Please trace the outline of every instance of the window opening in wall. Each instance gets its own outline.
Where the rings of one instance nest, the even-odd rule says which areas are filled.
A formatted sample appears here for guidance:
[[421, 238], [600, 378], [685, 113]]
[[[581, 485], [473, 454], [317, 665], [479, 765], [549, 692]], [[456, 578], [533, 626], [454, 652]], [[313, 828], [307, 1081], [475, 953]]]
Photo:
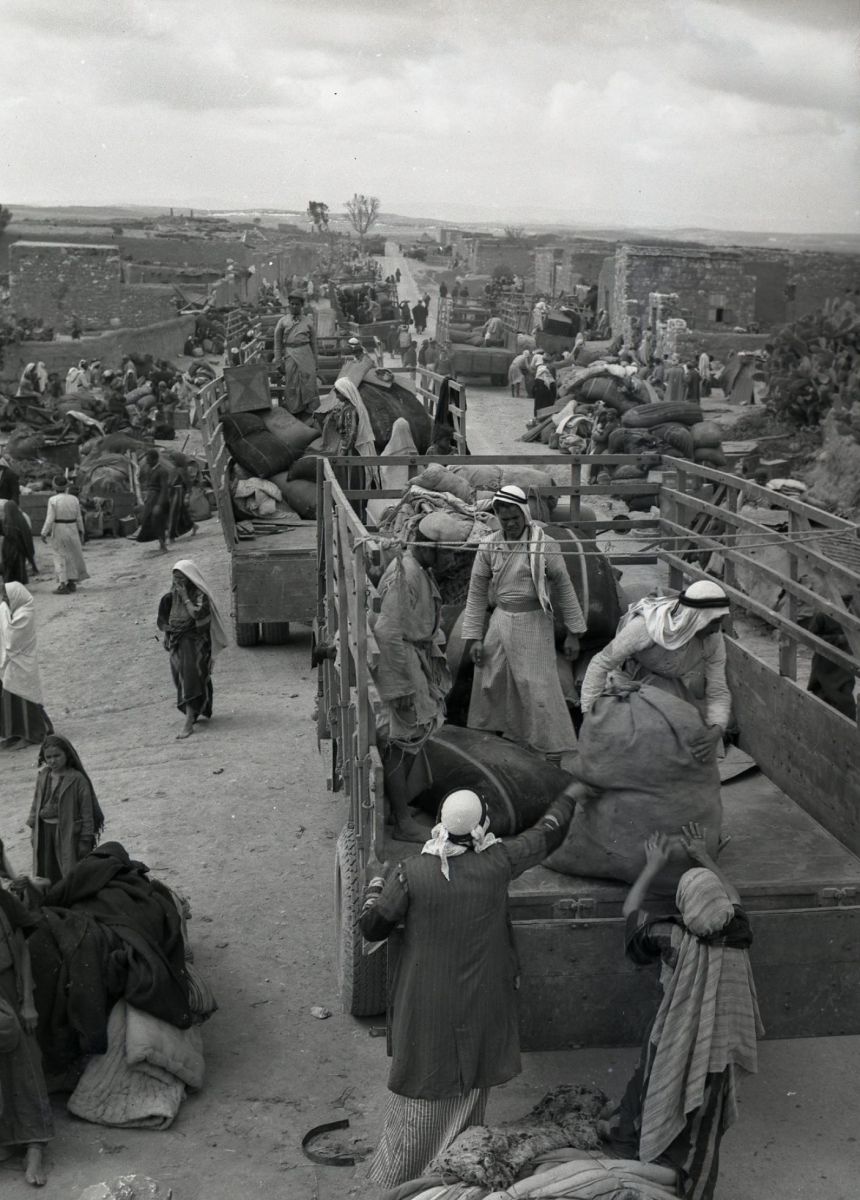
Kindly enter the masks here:
[[724, 320], [724, 313], [725, 311], [723, 307], [716, 307], [714, 314], [714, 323], [722, 323]]

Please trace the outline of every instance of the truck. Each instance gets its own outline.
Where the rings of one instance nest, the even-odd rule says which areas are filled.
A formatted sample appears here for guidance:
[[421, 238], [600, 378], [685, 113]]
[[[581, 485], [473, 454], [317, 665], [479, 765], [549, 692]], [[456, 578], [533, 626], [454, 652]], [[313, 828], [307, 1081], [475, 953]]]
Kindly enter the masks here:
[[[195, 405], [220, 523], [230, 559], [231, 610], [236, 644], [248, 648], [258, 643], [281, 644], [289, 640], [291, 623], [313, 626], [317, 616], [318, 592], [318, 540], [316, 522], [306, 521], [264, 536], [243, 537], [237, 527], [230, 490], [230, 459], [219, 418], [230, 409], [230, 368], [226, 368], [200, 391]], [[453, 383], [447, 388], [448, 412], [459, 451], [465, 453], [467, 400], [464, 385]], [[424, 367], [417, 369], [415, 389], [431, 419], [435, 419], [445, 378]], [[251, 346], [246, 363], [233, 371], [257, 371], [259, 377], [259, 401], [247, 401], [262, 408], [271, 403], [270, 365], [261, 360], [261, 341]], [[406, 373], [397, 369], [398, 377]]]
[[[716, 561], [733, 608], [734, 629], [726, 635], [728, 671], [741, 747], [758, 767], [723, 788], [724, 826], [734, 837], [721, 859], [740, 892], [755, 934], [751, 955], [768, 1038], [857, 1034], [860, 1025], [860, 727], [803, 687], [798, 662], [810, 652], [838, 665], [860, 684], [860, 619], [842, 597], [860, 594], [860, 527], [727, 473], [678, 459], [663, 459], [659, 516], [633, 517], [632, 532], [619, 539], [616, 521], [581, 509], [583, 498], [653, 489], [653, 482], [586, 483], [591, 465], [626, 465], [628, 456], [553, 456], [552, 466], [569, 472], [569, 483], [544, 489], [561, 498], [553, 520], [589, 536], [611, 538], [603, 547], [616, 566], [673, 588], [708, 577]], [[374, 546], [357, 512], [364, 494], [341, 486], [351, 460], [327, 460], [319, 478], [318, 735], [330, 789], [344, 795], [347, 815], [335, 851], [335, 954], [341, 1003], [355, 1017], [382, 1014], [397, 955], [397, 936], [376, 952], [364, 944], [356, 924], [368, 875], [418, 849], [388, 837], [383, 764], [376, 738], [368, 665], [369, 617], [377, 602], [372, 579]], [[628, 885], [609, 880], [571, 877], [536, 866], [510, 885], [509, 906], [520, 963], [519, 1019], [522, 1047], [536, 1050], [639, 1044], [643, 1012], [656, 1010], [659, 989], [653, 974], [625, 960], [622, 907]], [[789, 566], [781, 570], [755, 551], [773, 543], [773, 527], [755, 521], [750, 504], [780, 508], [792, 534], [779, 541]], [[801, 623], [803, 606], [839, 621], [851, 644], [850, 652], [824, 641]], [[546, 456], [472, 456], [470, 464], [547, 464]], [[765, 581], [785, 598], [773, 608], [755, 597]], [[413, 470], [422, 470], [430, 456], [402, 459]], [[570, 505], [566, 521], [559, 521], [563, 496]]]
[[462, 341], [452, 339], [452, 335], [469, 330], [476, 330], [490, 318], [490, 309], [480, 301], [456, 301], [450, 298], [439, 300], [436, 327], [436, 340], [445, 355], [449, 372], [454, 379], [478, 377], [488, 377], [494, 386], [505, 386], [508, 381], [508, 369], [517, 352], [516, 337], [506, 333], [506, 345], [502, 347], [475, 346]]

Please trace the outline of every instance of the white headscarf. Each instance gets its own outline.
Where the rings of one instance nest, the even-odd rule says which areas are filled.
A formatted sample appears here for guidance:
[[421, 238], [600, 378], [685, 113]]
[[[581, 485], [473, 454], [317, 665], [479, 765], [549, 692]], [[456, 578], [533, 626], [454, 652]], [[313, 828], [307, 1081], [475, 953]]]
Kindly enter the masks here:
[[229, 643], [229, 637], [211, 588], [192, 559], [184, 559], [175, 562], [172, 569], [180, 572], [194, 584], [209, 599], [211, 618], [210, 631], [213, 661], [221, 650], [225, 649]]
[[548, 613], [551, 609], [551, 602], [546, 576], [546, 546], [547, 536], [543, 528], [534, 521], [525, 491], [517, 485], [502, 485], [494, 495], [492, 501], [494, 512], [498, 504], [517, 506], [524, 514], [526, 521], [525, 536], [528, 546], [530, 571], [538, 600], [543, 610]]
[[431, 830], [431, 838], [423, 845], [421, 853], [437, 856], [441, 859], [441, 871], [446, 880], [450, 881], [448, 859], [466, 853], [469, 848], [464, 841], [451, 841], [452, 836], [459, 839], [470, 838], [472, 851], [480, 854], [499, 840], [489, 830], [490, 821], [484, 803], [477, 793], [469, 789], [457, 789], [444, 799], [440, 812], [440, 822]]
[[713, 581], [703, 580], [693, 584], [677, 597], [662, 598], [646, 597], [629, 607], [628, 617], [642, 616], [649, 636], [656, 645], [671, 651], [680, 649], [713, 621], [730, 615], [728, 598], [722, 588]]
[[4, 688], [23, 699], [41, 705], [43, 701], [36, 646], [35, 604], [32, 594], [21, 583], [9, 582], [6, 586], [7, 603], [0, 603], [0, 679]]
[[[393, 424], [390, 438], [382, 452], [382, 457], [391, 457], [418, 453], [406, 418], [397, 418]], [[382, 490], [398, 490], [405, 491], [409, 482], [409, 466], [380, 466], [379, 471]], [[371, 500], [367, 504], [367, 512], [378, 526], [385, 512], [398, 501], [390, 499]]]

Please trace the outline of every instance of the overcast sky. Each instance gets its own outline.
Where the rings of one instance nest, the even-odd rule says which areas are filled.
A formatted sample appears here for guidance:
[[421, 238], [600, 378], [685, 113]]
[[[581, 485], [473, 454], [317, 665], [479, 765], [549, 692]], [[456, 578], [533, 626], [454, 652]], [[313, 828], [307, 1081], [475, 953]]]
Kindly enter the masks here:
[[0, 0], [0, 201], [15, 204], [148, 204], [302, 208], [311, 197], [338, 209], [355, 190], [378, 195], [385, 211], [453, 219], [559, 220], [822, 232], [858, 231], [858, 132], [860, 5], [857, 0], [253, 0]]

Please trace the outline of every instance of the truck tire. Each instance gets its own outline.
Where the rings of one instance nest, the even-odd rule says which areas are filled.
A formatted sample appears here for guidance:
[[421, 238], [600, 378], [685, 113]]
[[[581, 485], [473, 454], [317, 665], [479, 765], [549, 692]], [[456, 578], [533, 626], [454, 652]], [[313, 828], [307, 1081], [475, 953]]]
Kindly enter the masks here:
[[248, 647], [256, 645], [258, 640], [258, 625], [251, 623], [242, 623], [234, 621], [234, 628], [237, 647]]
[[343, 1010], [355, 1017], [377, 1016], [386, 1010], [387, 949], [383, 947], [369, 957], [362, 954], [362, 935], [356, 926], [362, 903], [362, 892], [356, 839], [353, 827], [347, 823], [341, 832], [336, 845], [335, 880], [336, 962], [337, 984]]
[[262, 641], [268, 645], [278, 645], [287, 643], [290, 639], [290, 626], [289, 622], [269, 622], [262, 625]]

